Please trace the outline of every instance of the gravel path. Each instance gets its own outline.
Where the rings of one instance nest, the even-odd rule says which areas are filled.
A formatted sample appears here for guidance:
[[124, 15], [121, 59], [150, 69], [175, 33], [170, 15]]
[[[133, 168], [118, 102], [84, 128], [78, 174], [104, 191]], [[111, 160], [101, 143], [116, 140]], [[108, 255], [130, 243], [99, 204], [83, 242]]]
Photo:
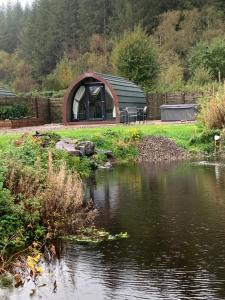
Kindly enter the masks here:
[[139, 149], [138, 161], [141, 162], [153, 162], [151, 163], [181, 160], [187, 159], [189, 157], [187, 153], [179, 147], [176, 143], [169, 139], [164, 137], [154, 136], [149, 136], [144, 138], [138, 147]]
[[118, 124], [111, 124], [97, 125], [99, 124], [93, 125], [70, 125], [66, 126], [61, 124], [46, 124], [46, 125], [27, 127], [17, 128], [13, 129], [9, 128], [1, 128], [0, 130], [0, 134], [11, 133], [29, 133], [37, 131], [39, 132], [48, 131], [52, 131], [69, 130], [74, 129], [91, 128], [106, 127], [115, 126]]
[[[118, 126], [118, 124], [101, 124], [81, 125], [70, 125], [66, 126], [61, 124], [45, 124], [47, 125], [28, 127], [18, 128], [14, 129], [6, 128], [0, 128], [0, 134], [11, 133], [26, 133], [38, 131], [50, 131], [65, 130], [69, 129], [69, 130], [73, 129], [90, 128], [106, 127], [113, 126]], [[162, 125], [176, 124], [181, 126], [185, 124], [194, 124], [194, 122], [161, 122], [160, 120], [156, 120], [154, 121], [146, 121], [144, 125]], [[138, 127], [143, 125], [142, 123], [139, 124], [138, 121], [136, 124], [132, 123], [133, 124], [129, 126], [136, 126]], [[119, 124], [120, 126], [123, 124]], [[129, 125], [125, 125], [123, 126], [127, 126]]]

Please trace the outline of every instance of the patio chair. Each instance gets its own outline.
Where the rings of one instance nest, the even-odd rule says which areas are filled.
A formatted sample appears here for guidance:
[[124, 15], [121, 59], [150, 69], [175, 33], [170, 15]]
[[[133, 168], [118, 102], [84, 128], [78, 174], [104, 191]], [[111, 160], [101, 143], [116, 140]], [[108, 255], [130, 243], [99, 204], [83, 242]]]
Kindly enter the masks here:
[[137, 107], [126, 107], [127, 117], [127, 121], [129, 124], [132, 120], [133, 119], [134, 119], [136, 123], [138, 116], [138, 112]]
[[127, 110], [126, 109], [122, 109], [120, 112], [120, 116], [122, 123], [128, 123], [128, 119]]
[[142, 120], [143, 122], [143, 123], [147, 120], [148, 108], [146, 105], [144, 108], [138, 108], [138, 118], [139, 124]]

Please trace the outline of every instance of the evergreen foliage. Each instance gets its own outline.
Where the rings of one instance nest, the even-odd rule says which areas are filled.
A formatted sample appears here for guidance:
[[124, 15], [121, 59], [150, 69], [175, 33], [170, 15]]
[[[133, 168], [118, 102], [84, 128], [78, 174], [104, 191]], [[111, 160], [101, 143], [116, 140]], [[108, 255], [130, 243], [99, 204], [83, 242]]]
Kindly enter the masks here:
[[[223, 57], [225, 18], [225, 5], [223, 0], [136, 0], [34, 0], [31, 7], [22, 8], [19, 2], [0, 7], [0, 81], [19, 91], [28, 91], [34, 88], [53, 87], [57, 90], [68, 86], [69, 78], [65, 81], [58, 75], [57, 70], [67, 56], [68, 60], [67, 66], [73, 77], [89, 69], [102, 72], [112, 72], [112, 50], [119, 47], [118, 42], [118, 36], [128, 36], [127, 32], [135, 32], [137, 25], [147, 31], [145, 39], [149, 36], [154, 39], [158, 47], [157, 51], [160, 58], [160, 67], [157, 86], [183, 84], [183, 79], [194, 81], [191, 77], [195, 76], [195, 81], [204, 82], [205, 80], [196, 80], [196, 68], [193, 64], [189, 65], [189, 57], [202, 45], [210, 45], [212, 64], [205, 63], [205, 56], [198, 56], [201, 61], [200, 67], [206, 69], [214, 78], [218, 79], [218, 69], [221, 74], [221, 80], [225, 78], [224, 67], [222, 63]], [[146, 77], [146, 70], [153, 63], [150, 61], [138, 68], [141, 73], [144, 69], [145, 75], [135, 73], [131, 65], [126, 72], [119, 71], [119, 73], [143, 85], [148, 85], [148, 90], [156, 79], [156, 70]], [[202, 77], [203, 73], [198, 70], [198, 76]], [[27, 71], [28, 77], [23, 76]], [[21, 84], [26, 80], [28, 84]]]
[[217, 38], [210, 43], [204, 42], [199, 43], [196, 46], [192, 51], [190, 57], [190, 69], [194, 74], [194, 72], [197, 68], [201, 66], [207, 70], [213, 75], [214, 79], [218, 79], [221, 80], [221, 78], [225, 78], [225, 39]]
[[117, 45], [115, 47], [112, 55], [113, 63], [116, 73], [134, 82], [143, 86], [152, 86], [155, 82], [157, 77], [158, 69], [157, 53], [156, 46], [150, 38], [145, 31], [142, 30], [140, 26], [138, 26], [131, 32], [125, 33], [121, 40], [116, 42]]

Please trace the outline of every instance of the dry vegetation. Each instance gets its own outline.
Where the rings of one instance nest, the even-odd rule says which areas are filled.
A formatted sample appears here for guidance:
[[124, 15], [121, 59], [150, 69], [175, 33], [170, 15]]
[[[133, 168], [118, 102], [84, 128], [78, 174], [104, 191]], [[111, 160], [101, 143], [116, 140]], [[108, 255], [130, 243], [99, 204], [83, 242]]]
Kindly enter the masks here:
[[[12, 192], [15, 197], [21, 197], [20, 205], [25, 206], [28, 213], [34, 214], [37, 209], [40, 210], [41, 216], [41, 223], [47, 228], [48, 236], [58, 236], [66, 233], [74, 233], [79, 229], [84, 226], [92, 224], [93, 221], [96, 214], [96, 211], [92, 209], [92, 203], [83, 204], [83, 185], [80, 177], [77, 173], [66, 170], [66, 165], [63, 163], [57, 171], [53, 168], [52, 156], [49, 152], [48, 167], [47, 175], [43, 175], [43, 171], [39, 166], [38, 161], [35, 169], [26, 167], [18, 163], [18, 164], [13, 163], [8, 170], [8, 173], [6, 179], [6, 187]], [[36, 198], [36, 202], [31, 200]]]
[[209, 129], [223, 129], [225, 124], [225, 95], [224, 90], [223, 92], [219, 92], [213, 95], [206, 99], [203, 99], [201, 105], [201, 111], [199, 115], [199, 120]]

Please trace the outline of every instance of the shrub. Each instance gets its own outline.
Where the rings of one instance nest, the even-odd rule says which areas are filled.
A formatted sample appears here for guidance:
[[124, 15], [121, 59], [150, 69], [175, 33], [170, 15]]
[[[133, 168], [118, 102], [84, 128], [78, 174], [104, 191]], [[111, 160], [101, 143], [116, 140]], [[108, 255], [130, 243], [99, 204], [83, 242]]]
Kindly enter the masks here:
[[122, 38], [117, 42], [112, 54], [112, 60], [115, 72], [124, 77], [129, 79], [142, 86], [151, 86], [155, 83], [158, 73], [159, 67], [157, 55], [156, 46], [153, 41], [140, 26], [135, 28], [134, 32], [126, 32]]
[[218, 75], [220, 71], [221, 78], [225, 78], [225, 40], [221, 38], [216, 38], [209, 43], [205, 42], [201, 42], [196, 45], [190, 53], [189, 62], [191, 73], [194, 74], [197, 68], [202, 67], [209, 71], [212, 75], [214, 79], [218, 79]]
[[131, 129], [127, 132], [125, 136], [125, 140], [131, 142], [140, 140], [143, 136], [143, 134], [140, 129], [136, 128], [133, 128]]
[[58, 91], [63, 89], [63, 86], [59, 79], [54, 75], [56, 74], [50, 74], [44, 79], [43, 84], [43, 88], [49, 91], [49, 90]]
[[54, 235], [58, 235], [64, 233], [73, 233], [85, 225], [92, 220], [92, 214], [88, 212], [83, 205], [83, 188], [81, 180], [79, 175], [75, 172], [67, 172], [65, 164], [60, 167], [59, 171], [54, 170], [51, 155], [49, 157], [49, 167], [47, 177], [47, 182], [46, 186], [41, 194], [41, 198], [43, 202], [42, 215], [44, 223], [49, 226]]
[[205, 129], [207, 130], [203, 130], [203, 132], [196, 134], [190, 139], [189, 144], [193, 146], [197, 146], [205, 152], [210, 153], [212, 153], [214, 150], [214, 137], [215, 135], [220, 133], [221, 132], [217, 129], [212, 129], [214, 130]]
[[20, 62], [16, 68], [15, 80], [12, 85], [13, 85], [15, 91], [24, 93], [29, 92], [33, 89], [34, 85], [34, 81], [32, 77], [31, 71], [31, 67], [27, 64], [23, 62]]
[[198, 85], [202, 86], [207, 84], [211, 82], [212, 82], [213, 78], [212, 74], [211, 74], [210, 70], [209, 70], [204, 67], [201, 67], [201, 66], [197, 68], [196, 69], [193, 74], [192, 79], [192, 83]]
[[61, 234], [71, 232], [76, 232], [79, 228], [92, 221], [94, 216], [94, 211], [89, 211], [89, 207], [83, 205], [83, 186], [79, 175], [75, 172], [68, 171], [65, 163], [61, 165], [59, 169], [53, 166], [52, 156], [50, 152], [48, 162], [48, 170], [43, 170], [38, 162], [35, 168], [27, 167], [20, 163], [13, 161], [9, 164], [9, 170], [5, 182], [6, 186], [17, 200], [16, 208], [14, 208], [14, 212], [22, 220], [24, 225], [29, 226], [34, 229], [40, 234], [40, 225], [44, 225], [47, 230], [55, 236], [59, 236]]
[[160, 84], [165, 86], [169, 86], [171, 85], [175, 86], [179, 86], [183, 85], [183, 67], [179, 64], [175, 63], [162, 70], [162, 71], [160, 75]]
[[208, 98], [204, 99], [202, 99], [201, 104], [201, 108], [199, 116], [199, 120], [209, 129], [220, 129], [224, 128], [225, 122], [225, 93], [223, 92], [218, 92], [218, 93]]
[[13, 119], [19, 119], [28, 116], [28, 110], [27, 105], [26, 105], [23, 103], [19, 103], [11, 106], [4, 106], [0, 107], [0, 120]]

